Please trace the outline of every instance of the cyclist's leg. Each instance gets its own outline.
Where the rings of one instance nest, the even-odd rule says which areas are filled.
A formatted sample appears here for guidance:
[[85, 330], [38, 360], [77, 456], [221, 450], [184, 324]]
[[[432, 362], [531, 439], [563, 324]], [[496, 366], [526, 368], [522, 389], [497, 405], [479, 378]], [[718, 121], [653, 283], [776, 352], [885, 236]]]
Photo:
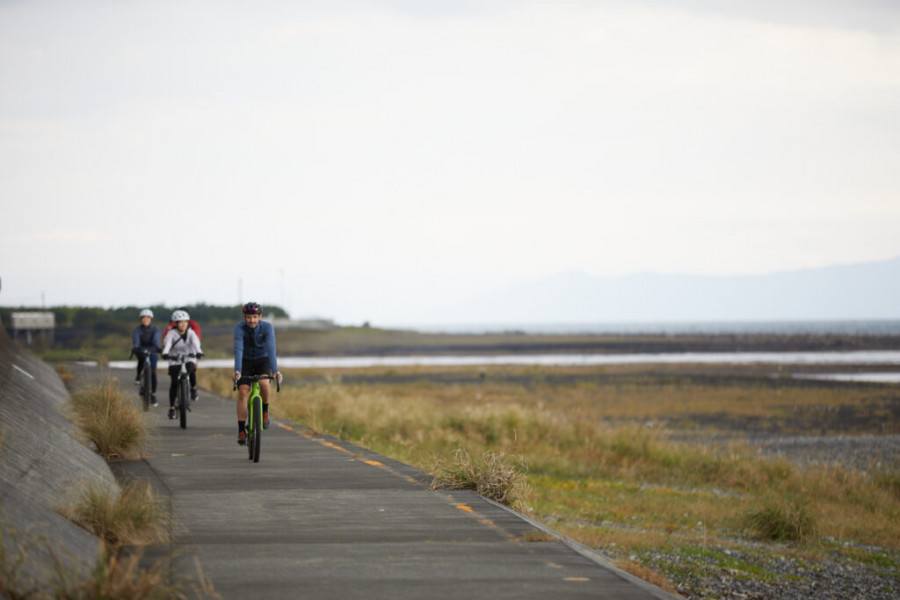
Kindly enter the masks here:
[[170, 403], [169, 414], [168, 413], [169, 418], [175, 418], [175, 411], [174, 407], [177, 394], [178, 382], [178, 378], [180, 370], [180, 365], [174, 364], [169, 364], [168, 371], [170, 378], [169, 399]]
[[139, 355], [137, 357], [137, 369], [135, 378], [134, 382], [137, 386], [140, 382], [140, 378], [144, 361], [143, 356]]
[[237, 405], [238, 437], [238, 444], [243, 445], [246, 443], [246, 434], [245, 429], [248, 415], [247, 402], [251, 389], [249, 385], [242, 384], [238, 386]]
[[262, 410], [263, 426], [266, 430], [269, 426], [269, 407], [270, 385], [269, 380], [260, 380], [260, 394], [262, 401]]
[[192, 399], [196, 399], [197, 381], [197, 363], [193, 362], [189, 364], [189, 378], [191, 391], [192, 395]]
[[196, 401], [197, 397], [196, 370], [196, 363], [192, 362], [188, 362], [187, 367], [189, 378], [191, 399]]
[[[264, 409], [265, 412], [268, 406], [270, 394], [270, 380], [266, 379], [262, 379], [259, 381], [260, 387], [260, 393]], [[257, 373], [261, 375], [271, 375], [271, 366], [268, 358], [263, 358], [258, 361], [257, 367]]]
[[247, 403], [251, 388], [249, 385], [239, 385], [238, 389], [237, 406], [237, 418], [239, 422], [246, 422], [248, 414]]

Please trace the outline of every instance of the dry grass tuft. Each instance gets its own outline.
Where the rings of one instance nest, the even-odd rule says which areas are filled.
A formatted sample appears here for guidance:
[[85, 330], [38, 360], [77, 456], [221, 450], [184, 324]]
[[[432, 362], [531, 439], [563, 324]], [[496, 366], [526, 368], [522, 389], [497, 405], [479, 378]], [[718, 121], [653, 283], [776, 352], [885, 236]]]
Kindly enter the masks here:
[[68, 383], [75, 381], [76, 377], [69, 367], [65, 364], [61, 363], [57, 363], [54, 368], [56, 372], [60, 378], [63, 382]]
[[93, 443], [97, 452], [106, 459], [127, 458], [137, 458], [147, 441], [148, 429], [137, 403], [126, 402], [118, 385], [109, 379], [104, 382], [83, 388], [72, 396], [75, 423], [88, 440]]
[[527, 485], [522, 468], [508, 462], [503, 452], [486, 451], [479, 457], [474, 458], [462, 447], [453, 452], [455, 460], [450, 464], [442, 467], [432, 484], [432, 488], [467, 489], [505, 505], [513, 507], [520, 506], [527, 491]]
[[189, 598], [220, 598], [213, 588], [212, 584], [203, 574], [198, 563], [196, 563], [198, 579], [194, 581], [187, 578], [172, 578], [170, 560], [166, 559], [157, 560], [146, 569], [140, 566], [142, 555], [138, 553], [122, 556], [101, 554], [93, 571], [85, 576], [79, 573], [68, 572], [61, 566], [57, 567], [58, 584], [53, 596], [58, 600], [92, 600], [96, 599], [111, 600], [181, 600]]
[[84, 484], [80, 496], [80, 502], [61, 511], [63, 515], [99, 537], [107, 544], [113, 547], [125, 544], [132, 545], [139, 545], [168, 542], [169, 537], [168, 530], [170, 519], [163, 500], [159, 499], [153, 492], [149, 484], [137, 482], [125, 485], [119, 492], [102, 482]]
[[744, 518], [745, 525], [764, 539], [775, 541], [784, 541], [805, 542], [815, 539], [818, 534], [817, 518], [810, 502], [804, 499], [791, 501], [782, 499], [769, 500], [762, 509], [747, 513]]
[[[51, 539], [45, 536], [19, 532], [8, 528], [5, 523], [0, 530], [0, 597], [10, 600], [157, 600], [215, 599], [220, 597], [195, 560], [196, 576], [173, 572], [172, 557], [162, 557], [145, 567], [141, 550], [125, 555], [103, 544], [93, 566], [87, 570], [75, 566], [57, 551]], [[39, 549], [49, 554], [50, 562], [42, 571], [23, 573], [33, 549]]]
[[0, 597], [10, 600], [23, 600], [37, 597], [40, 585], [34, 577], [28, 577], [23, 574], [23, 569], [28, 562], [29, 555], [35, 541], [29, 536], [24, 536], [20, 532], [10, 529], [3, 522], [3, 526], [0, 530]]

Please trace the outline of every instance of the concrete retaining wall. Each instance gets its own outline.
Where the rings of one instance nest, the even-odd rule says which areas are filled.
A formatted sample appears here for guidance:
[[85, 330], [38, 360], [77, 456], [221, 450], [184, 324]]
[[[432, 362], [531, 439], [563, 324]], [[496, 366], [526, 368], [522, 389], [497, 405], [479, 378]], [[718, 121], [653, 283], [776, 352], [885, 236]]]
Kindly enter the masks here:
[[9, 560], [18, 552], [9, 531], [16, 530], [19, 541], [32, 540], [25, 569], [27, 575], [44, 581], [51, 577], [50, 548], [69, 568], [87, 569], [93, 566], [101, 548], [97, 538], [58, 514], [55, 509], [76, 502], [82, 482], [102, 480], [112, 486], [118, 485], [105, 460], [77, 440], [74, 427], [66, 416], [69, 396], [65, 386], [52, 368], [11, 341], [4, 330], [0, 329], [0, 454], [0, 505], [5, 533], [2, 540]]

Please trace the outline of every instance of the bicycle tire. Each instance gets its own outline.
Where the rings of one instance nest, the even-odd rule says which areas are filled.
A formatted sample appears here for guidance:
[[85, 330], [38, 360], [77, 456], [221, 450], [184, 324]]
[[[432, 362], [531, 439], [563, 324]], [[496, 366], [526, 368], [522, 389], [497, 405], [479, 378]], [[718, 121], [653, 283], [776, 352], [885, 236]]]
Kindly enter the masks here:
[[262, 418], [262, 402], [260, 397], [256, 396], [253, 400], [253, 404], [252, 408], [253, 412], [252, 421], [252, 434], [251, 445], [253, 449], [253, 462], [258, 463], [260, 458], [261, 444]]
[[152, 391], [151, 369], [149, 361], [145, 361], [142, 371], [141, 378], [141, 390], [143, 409], [144, 412], [148, 412], [149, 409]]
[[247, 436], [248, 459], [252, 461], [254, 458], [254, 449], [252, 435], [252, 420], [253, 416], [252, 407], [252, 401], [253, 397], [251, 391], [251, 396], [248, 397], [247, 402], [247, 421], [245, 429]]
[[180, 427], [186, 430], [187, 420], [188, 403], [190, 402], [189, 388], [187, 378], [183, 377], [179, 384], [179, 407]]

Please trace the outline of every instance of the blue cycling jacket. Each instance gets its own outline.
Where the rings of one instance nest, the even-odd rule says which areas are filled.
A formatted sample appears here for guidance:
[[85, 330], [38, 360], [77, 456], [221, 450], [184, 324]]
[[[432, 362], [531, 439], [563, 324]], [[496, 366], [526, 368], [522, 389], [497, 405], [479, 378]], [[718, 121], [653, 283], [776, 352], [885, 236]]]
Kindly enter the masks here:
[[141, 348], [151, 350], [151, 354], [157, 354], [161, 343], [161, 333], [158, 327], [152, 324], [146, 327], [141, 324], [136, 327], [133, 332], [133, 348]]
[[263, 358], [268, 358], [270, 366], [273, 372], [278, 372], [276, 354], [275, 331], [271, 323], [261, 320], [256, 328], [249, 328], [245, 321], [237, 324], [234, 331], [234, 339], [235, 371], [241, 372], [243, 359], [251, 360]]

